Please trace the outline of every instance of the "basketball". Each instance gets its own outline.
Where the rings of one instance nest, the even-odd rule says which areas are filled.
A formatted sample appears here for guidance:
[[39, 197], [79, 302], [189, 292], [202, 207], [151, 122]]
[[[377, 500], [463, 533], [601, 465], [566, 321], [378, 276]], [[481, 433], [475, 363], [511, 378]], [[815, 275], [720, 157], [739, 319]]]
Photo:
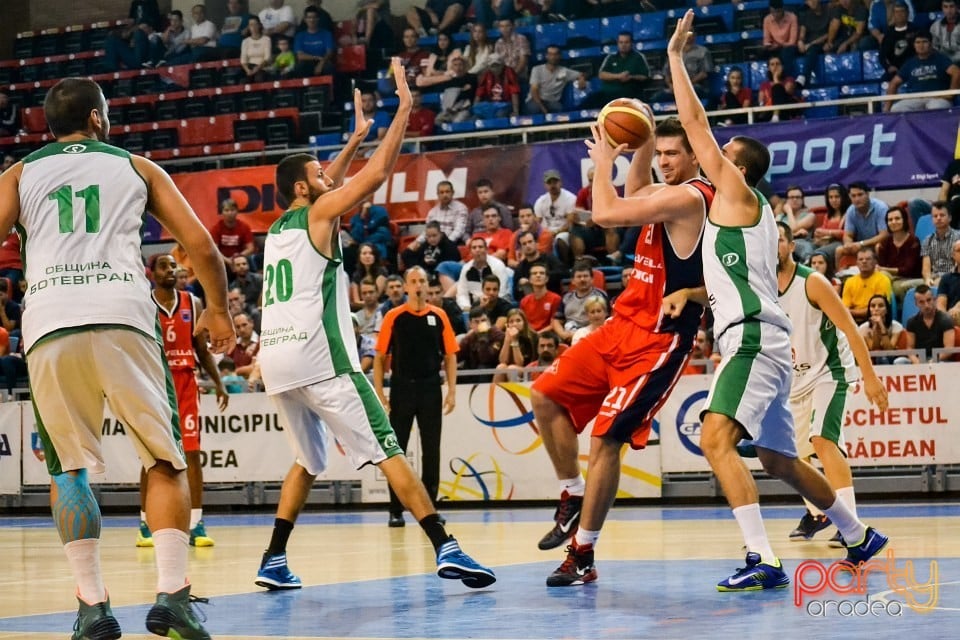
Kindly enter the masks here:
[[610, 144], [615, 147], [621, 144], [627, 144], [627, 151], [634, 151], [644, 144], [652, 134], [655, 125], [652, 109], [642, 101], [629, 98], [617, 98], [603, 107], [598, 116], [598, 125], [603, 128]]

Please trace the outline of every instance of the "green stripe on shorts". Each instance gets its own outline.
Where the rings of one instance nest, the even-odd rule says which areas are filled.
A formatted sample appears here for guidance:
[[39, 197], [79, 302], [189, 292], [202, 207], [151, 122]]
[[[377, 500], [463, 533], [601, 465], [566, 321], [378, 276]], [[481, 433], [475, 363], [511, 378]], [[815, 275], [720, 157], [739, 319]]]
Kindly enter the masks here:
[[381, 448], [388, 458], [398, 455], [403, 455], [404, 452], [398, 443], [396, 435], [389, 421], [389, 417], [366, 376], [358, 372], [352, 372], [348, 375], [363, 405], [370, 426]]
[[[834, 443], [839, 445], [840, 438], [843, 425], [847, 395], [849, 384], [844, 381], [838, 381], [834, 392], [830, 401], [824, 411], [824, 416], [821, 434], [822, 437]], [[845, 451], [842, 452], [846, 455]]]
[[747, 388], [754, 362], [760, 351], [761, 343], [761, 322], [753, 321], [746, 321], [739, 325], [742, 329], [742, 338], [737, 351], [723, 367], [719, 374], [710, 406], [704, 411], [725, 415], [736, 420], [737, 410]]

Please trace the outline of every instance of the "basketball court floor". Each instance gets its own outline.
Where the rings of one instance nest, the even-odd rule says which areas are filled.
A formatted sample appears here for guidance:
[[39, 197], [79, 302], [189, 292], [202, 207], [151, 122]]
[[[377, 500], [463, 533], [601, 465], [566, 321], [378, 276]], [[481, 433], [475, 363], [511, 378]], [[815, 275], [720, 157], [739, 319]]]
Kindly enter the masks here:
[[[291, 568], [303, 578], [303, 590], [268, 593], [253, 584], [260, 556], [270, 536], [272, 515], [210, 515], [204, 519], [217, 546], [190, 550], [193, 593], [211, 599], [202, 609], [214, 638], [241, 640], [343, 638], [476, 638], [494, 640], [573, 638], [605, 639], [800, 638], [955, 638], [960, 631], [960, 502], [860, 504], [861, 518], [891, 536], [891, 545], [866, 575], [832, 574], [828, 565], [843, 553], [826, 545], [834, 530], [824, 530], [811, 542], [790, 543], [786, 537], [801, 515], [802, 505], [764, 507], [768, 532], [793, 582], [788, 589], [750, 593], [718, 593], [714, 584], [744, 564], [739, 532], [729, 510], [719, 507], [615, 507], [597, 546], [598, 582], [580, 587], [546, 588], [544, 579], [563, 561], [563, 549], [541, 552], [535, 544], [549, 526], [553, 511], [544, 508], [448, 511], [448, 527], [468, 553], [497, 571], [498, 583], [479, 591], [436, 577], [432, 547], [408, 514], [404, 529], [388, 529], [385, 512], [317, 512], [304, 514], [294, 531], [288, 551]], [[42, 640], [68, 638], [75, 618], [74, 588], [57, 535], [48, 517], [0, 517], [0, 639]], [[125, 638], [151, 638], [142, 622], [154, 596], [153, 549], [135, 549], [136, 518], [107, 516], [104, 522], [102, 551], [108, 590]], [[797, 567], [804, 590], [797, 590]]]

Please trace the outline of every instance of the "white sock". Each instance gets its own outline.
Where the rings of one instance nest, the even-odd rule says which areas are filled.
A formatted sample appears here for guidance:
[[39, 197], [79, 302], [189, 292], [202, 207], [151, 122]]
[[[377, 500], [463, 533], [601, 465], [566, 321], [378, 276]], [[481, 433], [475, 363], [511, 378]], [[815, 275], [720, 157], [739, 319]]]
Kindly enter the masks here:
[[866, 527], [856, 516], [843, 499], [838, 497], [830, 507], [824, 510], [826, 514], [838, 528], [847, 545], [855, 545], [861, 542], [864, 538]]
[[855, 518], [858, 518], [854, 488], [853, 486], [848, 486], [836, 490], [837, 497], [848, 507], [853, 514]]
[[153, 532], [155, 555], [158, 574], [157, 579], [157, 591], [161, 593], [173, 593], [181, 589], [186, 583], [186, 575], [189, 540], [189, 535], [177, 529], [168, 528]]
[[814, 516], [823, 515], [823, 512], [812, 503], [805, 498], [803, 500], [806, 507], [809, 512]]
[[191, 530], [196, 527], [200, 520], [202, 520], [202, 508], [198, 508], [196, 509], [192, 508], [190, 512], [190, 523], [189, 527]]
[[146, 512], [142, 510], [140, 512], [140, 518], [141, 522], [147, 522]]
[[586, 530], [579, 527], [575, 535], [575, 542], [578, 547], [586, 545], [591, 545], [595, 547], [601, 531], [594, 531]]
[[104, 602], [107, 597], [101, 571], [99, 545], [99, 538], [88, 538], [72, 541], [64, 545], [64, 550], [76, 582], [79, 597], [89, 604]]
[[571, 496], [583, 496], [585, 491], [585, 482], [582, 476], [578, 474], [575, 478], [560, 480], [561, 495], [564, 490]]
[[733, 509], [733, 513], [741, 530], [748, 550], [759, 554], [764, 562], [771, 563], [776, 562], [776, 557], [769, 543], [758, 503], [753, 503]]

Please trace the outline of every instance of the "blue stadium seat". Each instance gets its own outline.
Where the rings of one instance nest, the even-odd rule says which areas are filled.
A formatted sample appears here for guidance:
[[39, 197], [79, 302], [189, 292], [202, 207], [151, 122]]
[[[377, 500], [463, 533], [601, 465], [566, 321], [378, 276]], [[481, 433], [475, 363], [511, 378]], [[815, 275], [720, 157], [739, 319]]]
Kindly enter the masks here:
[[[905, 293], [903, 301], [903, 307], [901, 311], [901, 321], [905, 326], [908, 320], [919, 312], [918, 308], [915, 301], [915, 288], [911, 288]], [[937, 287], [931, 287], [931, 291], [935, 299], [937, 295]]]
[[[831, 100], [836, 100], [839, 96], [839, 91], [837, 87], [823, 87], [802, 91], [806, 102], [815, 102]], [[837, 105], [817, 107], [806, 109], [802, 112], [807, 119], [818, 118], [837, 117], [839, 110]]]
[[600, 19], [584, 19], [567, 22], [567, 43], [577, 48], [588, 47], [601, 44]]
[[322, 134], [310, 136], [309, 140], [311, 145], [318, 146], [328, 146], [339, 145], [341, 142], [341, 133], [328, 133], [326, 134]]
[[553, 45], [563, 48], [566, 44], [568, 31], [566, 23], [538, 24], [535, 30], [534, 48], [538, 51], [544, 51], [548, 46]]
[[475, 128], [478, 130], [484, 130], [507, 129], [511, 127], [510, 117], [503, 117], [501, 118], [493, 118], [474, 121]]
[[619, 34], [624, 31], [634, 33], [634, 15], [623, 15], [625, 16], [606, 17], [600, 18], [600, 35], [602, 44], [608, 44], [615, 43]]
[[875, 81], [879, 80], [883, 77], [885, 70], [880, 60], [878, 50], [870, 50], [862, 52], [862, 79], [866, 81]]
[[754, 61], [749, 64], [749, 73], [745, 73], [745, 80], [750, 88], [755, 92], [759, 90], [761, 83], [767, 81], [768, 67], [766, 61]]
[[918, 218], [914, 233], [921, 243], [934, 232], [934, 226], [932, 220], [932, 215], [927, 214]]
[[578, 59], [598, 57], [602, 56], [603, 54], [601, 47], [597, 46], [591, 46], [593, 47], [573, 48], [568, 48], [563, 53], [565, 59]]
[[634, 15], [633, 32], [634, 41], [661, 40], [665, 35], [666, 12], [657, 12]]
[[859, 83], [863, 78], [861, 52], [850, 52], [841, 54], [823, 54], [821, 58], [823, 73], [820, 84], [833, 85]]
[[543, 125], [546, 121], [546, 116], [543, 114], [532, 115], [510, 116], [509, 121], [510, 126], [515, 127], [525, 127]]
[[840, 91], [841, 97], [875, 96], [881, 94], [880, 83], [866, 83], [847, 85], [840, 86]]
[[[734, 17], [735, 7], [731, 4], [716, 4], [695, 8], [695, 22], [706, 19], [719, 18], [728, 31], [734, 29]], [[682, 11], [677, 17], [682, 17]]]
[[741, 40], [741, 33], [729, 32], [727, 33], [719, 33], [706, 35], [697, 37], [698, 43], [711, 48], [712, 45], [723, 44], [730, 44], [738, 42]]

